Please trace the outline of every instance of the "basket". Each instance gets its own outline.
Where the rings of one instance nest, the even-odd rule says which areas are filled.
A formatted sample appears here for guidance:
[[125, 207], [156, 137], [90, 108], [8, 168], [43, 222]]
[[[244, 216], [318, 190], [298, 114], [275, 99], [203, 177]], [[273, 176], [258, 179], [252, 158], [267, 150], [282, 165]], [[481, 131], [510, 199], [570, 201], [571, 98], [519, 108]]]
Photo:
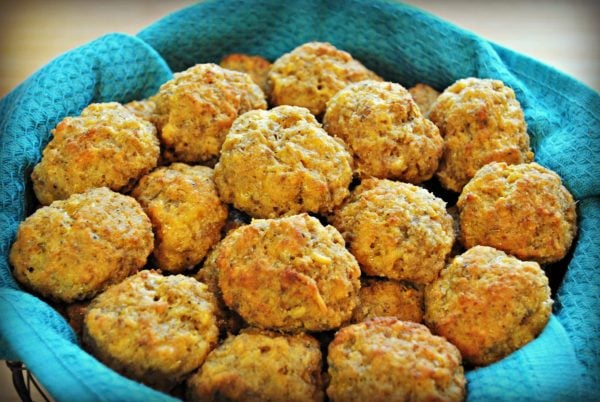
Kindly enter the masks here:
[[82, 350], [66, 321], [44, 301], [20, 289], [11, 274], [7, 256], [19, 223], [27, 216], [34, 203], [29, 176], [50, 136], [50, 131], [64, 116], [78, 114], [88, 103], [111, 100], [124, 102], [149, 96], [175, 72], [201, 62], [217, 62], [226, 54], [237, 52], [261, 55], [272, 60], [306, 41], [327, 41], [351, 54], [386, 79], [410, 86], [420, 81], [442, 90], [457, 79], [470, 76], [500, 79], [514, 89], [525, 113], [537, 162], [557, 172], [578, 201], [579, 233], [568, 267], [555, 296], [554, 313], [542, 334], [528, 345], [493, 365], [468, 372], [468, 401], [511, 400], [600, 400], [600, 95], [588, 87], [543, 64], [485, 40], [418, 9], [391, 1], [342, 0], [258, 1], [227, 0], [203, 2], [163, 18], [135, 36], [110, 34], [62, 55], [40, 70], [0, 101], [0, 358], [23, 362], [57, 401], [166, 401], [174, 398], [122, 377]]

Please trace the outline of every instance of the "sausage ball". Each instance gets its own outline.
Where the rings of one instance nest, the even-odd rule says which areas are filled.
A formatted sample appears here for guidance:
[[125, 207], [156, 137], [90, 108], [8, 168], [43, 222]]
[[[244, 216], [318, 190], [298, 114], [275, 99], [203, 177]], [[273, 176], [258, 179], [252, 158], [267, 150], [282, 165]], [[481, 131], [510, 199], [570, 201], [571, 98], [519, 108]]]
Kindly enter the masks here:
[[399, 84], [375, 81], [363, 81], [348, 86], [337, 93], [327, 104], [327, 109], [323, 120], [325, 130], [331, 135], [339, 137], [347, 143], [354, 158], [357, 170], [361, 177], [372, 177], [396, 179], [413, 183], [419, 183], [430, 179], [437, 169], [443, 150], [443, 140], [435, 124], [423, 117], [418, 107], [407, 90]]
[[256, 219], [250, 224], [230, 232], [217, 248], [216, 264], [219, 271], [219, 284], [225, 304], [240, 314], [251, 325], [263, 328], [294, 332], [301, 331], [319, 331], [337, 328], [344, 322], [349, 320], [358, 300], [360, 269], [355, 259], [345, 248], [342, 236], [331, 226], [325, 227], [315, 218], [303, 214], [277, 219]]
[[154, 168], [157, 164], [160, 151], [155, 127], [147, 121], [137, 117], [122, 105], [114, 102], [108, 103], [92, 104], [85, 108], [79, 117], [66, 117], [52, 130], [53, 138], [44, 149], [40, 163], [36, 165], [31, 176], [35, 193], [41, 204], [48, 205], [54, 201], [68, 198], [71, 194], [80, 193], [93, 188], [105, 186], [115, 191], [126, 191], [142, 176]]
[[310, 42], [302, 45], [277, 59], [271, 67], [268, 77], [271, 102], [275, 105], [292, 105], [308, 108], [312, 114], [318, 116], [325, 112], [326, 104], [331, 97], [350, 83], [366, 80], [380, 80], [378, 76], [369, 70], [347, 52], [337, 49], [329, 43]]
[[445, 142], [445, 149], [437, 175], [443, 187], [459, 193], [462, 188], [475, 174], [477, 170], [488, 163], [495, 161], [513, 164], [526, 163], [533, 160], [533, 153], [530, 148], [526, 124], [523, 112], [513, 90], [498, 80], [473, 78], [460, 79], [445, 90], [431, 107], [429, 117], [439, 128]]
[[266, 111], [253, 111], [240, 116], [233, 124], [223, 145], [221, 158], [215, 168], [215, 180], [221, 199], [254, 217], [263, 218], [272, 218], [283, 215], [292, 215], [302, 212], [329, 213], [349, 195], [349, 188], [352, 178], [352, 158], [342, 141], [329, 136], [307, 109], [290, 106], [282, 106]]
[[158, 129], [161, 141], [164, 148], [163, 157], [168, 161], [177, 161], [190, 163], [209, 162], [218, 158], [222, 143], [232, 123], [240, 115], [252, 109], [266, 109], [267, 105], [263, 93], [247, 74], [225, 69], [213, 64], [198, 64], [182, 72], [175, 74], [173, 79], [162, 85], [155, 97]]
[[441, 273], [440, 277], [427, 288], [425, 294], [426, 311], [424, 319], [429, 328], [435, 333], [444, 337], [457, 346], [465, 360], [476, 366], [488, 365], [503, 358], [535, 338], [545, 326], [551, 314], [552, 302], [548, 280], [544, 272], [536, 262], [524, 262], [493, 248], [485, 246], [477, 246], [456, 257]]
[[516, 165], [508, 165], [504, 163], [490, 163], [479, 170], [475, 176], [464, 188], [457, 203], [460, 213], [460, 223], [461, 241], [467, 249], [477, 245], [486, 245], [502, 250], [523, 260], [534, 260], [540, 263], [549, 263], [559, 261], [566, 255], [576, 234], [576, 207], [572, 195], [562, 184], [559, 175], [535, 163]]
[[84, 321], [83, 340], [87, 348], [104, 363], [125, 376], [162, 390], [169, 390], [182, 381], [202, 364], [208, 354], [216, 345], [218, 334], [214, 312], [214, 298], [205, 285], [192, 278], [181, 275], [164, 276], [155, 271], [145, 270], [108, 289], [94, 299], [88, 308]]
[[202, 261], [210, 248], [220, 240], [222, 228], [227, 218], [227, 208], [220, 200], [213, 181], [213, 170], [203, 166], [191, 166], [180, 163], [175, 163], [168, 167], [162, 167], [143, 177], [131, 195], [138, 200], [153, 223], [155, 238], [154, 256], [159, 268], [166, 272], [178, 273], [191, 268]]
[[424, 116], [427, 116], [432, 105], [440, 94], [437, 90], [426, 84], [422, 83], [417, 83], [416, 85], [408, 89], [409, 92], [421, 111]]
[[417, 323], [401, 321], [393, 317], [379, 317], [345, 327], [337, 332], [334, 339], [329, 346], [327, 359], [329, 366], [330, 383], [327, 389], [327, 394], [331, 402], [372, 401], [462, 401], [466, 395], [465, 386], [466, 382], [460, 354], [456, 347], [441, 337], [432, 335], [427, 327]]
[[281, 401], [299, 402], [312, 401], [319, 402], [324, 400], [321, 375], [322, 358], [319, 343], [313, 338], [305, 334], [287, 335], [271, 332], [253, 330], [244, 332], [239, 335], [229, 337], [225, 342], [210, 353], [201, 368], [188, 382], [188, 401], [242, 401], [246, 402]]
[[355, 188], [348, 202], [330, 217], [330, 221], [342, 234], [351, 252], [356, 258], [365, 274], [412, 282], [425, 285], [435, 279], [445, 263], [446, 256], [450, 253], [454, 240], [453, 222], [445, 207], [445, 202], [426, 190], [411, 184], [386, 180], [368, 179]]
[[10, 262], [14, 268], [13, 274], [20, 283], [43, 296], [67, 303], [92, 297], [110, 284], [119, 282], [144, 266], [153, 246], [153, 235], [150, 221], [140, 206], [133, 198], [113, 192], [107, 188], [96, 188], [83, 193], [73, 195], [66, 200], [52, 202], [50, 206], [39, 209], [25, 220], [19, 227], [10, 254]]
[[353, 313], [352, 322], [360, 322], [369, 318], [391, 316], [395, 317], [403, 321], [421, 322], [423, 315], [423, 291], [406, 285], [400, 282], [389, 280], [382, 280], [371, 278], [362, 281], [359, 293], [359, 303]]
[[252, 79], [261, 89], [266, 94], [268, 94], [268, 88], [267, 81], [268, 75], [271, 65], [269, 61], [260, 56], [256, 56], [243, 54], [229, 54], [220, 61], [220, 67], [241, 72], [248, 74]]

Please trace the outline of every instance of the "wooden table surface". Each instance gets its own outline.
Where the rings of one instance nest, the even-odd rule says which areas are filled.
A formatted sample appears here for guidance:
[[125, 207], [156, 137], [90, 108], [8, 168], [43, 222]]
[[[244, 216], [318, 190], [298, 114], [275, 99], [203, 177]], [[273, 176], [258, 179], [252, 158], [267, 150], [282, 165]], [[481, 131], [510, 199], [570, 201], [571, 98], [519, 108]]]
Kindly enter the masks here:
[[[576, 78], [596, 90], [600, 90], [600, 54], [599, 35], [600, 7], [597, 2], [582, 0], [519, 1], [505, 0], [496, 2], [459, 0], [447, 1], [409, 0], [408, 3], [418, 6], [460, 26], [491, 40], [542, 61]], [[0, 98], [38, 69], [60, 54], [109, 32], [122, 32], [133, 34], [162, 16], [196, 2], [192, 0], [116, 0], [94, 1], [68, 0], [22, 0], [14, 2], [0, 2]]]
[[[530, 56], [554, 67], [572, 76], [596, 90], [600, 90], [600, 47], [598, 42], [600, 29], [600, 7], [598, 3], [585, 0], [523, 1], [507, 0], [494, 2], [460, 0], [444, 1], [411, 0], [407, 2], [428, 11], [497, 43]], [[192, 0], [116, 0], [94, 1], [68, 0], [21, 0], [10, 2], [0, 2], [0, 98], [38, 69], [60, 54], [109, 32], [121, 32], [133, 34], [165, 15], [196, 2]], [[0, 401], [19, 401], [9, 381], [8, 371], [2, 362], [0, 369]]]

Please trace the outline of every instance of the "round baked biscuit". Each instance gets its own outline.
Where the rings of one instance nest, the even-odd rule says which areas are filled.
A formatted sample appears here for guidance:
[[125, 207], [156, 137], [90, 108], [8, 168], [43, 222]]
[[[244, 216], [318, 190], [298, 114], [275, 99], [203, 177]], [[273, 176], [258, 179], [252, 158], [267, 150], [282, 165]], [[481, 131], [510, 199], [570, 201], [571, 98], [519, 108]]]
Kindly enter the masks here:
[[69, 302], [90, 298], [111, 284], [119, 282], [144, 266], [153, 246], [153, 236], [151, 223], [139, 204], [132, 198], [112, 191], [107, 188], [96, 188], [81, 194], [75, 194], [65, 200], [53, 202], [50, 206], [39, 209], [20, 224], [10, 254], [10, 263], [14, 267], [13, 274], [19, 282], [35, 292], [58, 301]]
[[462, 401], [466, 395], [465, 386], [466, 382], [460, 354], [456, 347], [441, 337], [432, 335], [427, 327], [417, 323], [401, 321], [393, 317], [379, 317], [345, 327], [338, 331], [329, 346], [327, 359], [330, 382], [326, 392], [331, 402], [372, 401]]
[[436, 175], [443, 187], [459, 193], [462, 188], [475, 174], [478, 169], [493, 161], [503, 161], [512, 164], [526, 163], [533, 161], [533, 153], [530, 148], [529, 138], [523, 112], [513, 90], [498, 80], [473, 78], [460, 79], [444, 90], [432, 106], [428, 116], [438, 126], [445, 143], [445, 150]]
[[273, 105], [290, 105], [304, 107], [310, 110], [313, 115], [318, 116], [325, 112], [326, 104], [331, 97], [350, 83], [366, 80], [381, 80], [376, 74], [369, 70], [347, 52], [339, 50], [329, 43], [315, 42], [308, 42], [283, 55], [274, 62], [268, 75], [270, 98]]
[[195, 277], [198, 281], [205, 283], [210, 291], [215, 295], [215, 314], [220, 331], [222, 335], [231, 334], [237, 334], [243, 328], [247, 326], [244, 320], [234, 311], [228, 308], [224, 301], [219, 284], [219, 269], [216, 263], [216, 259], [219, 253], [218, 249], [220, 242], [211, 251], [206, 258], [202, 267], [196, 274]]
[[173, 79], [162, 85], [155, 97], [158, 129], [161, 142], [164, 148], [163, 156], [166, 161], [178, 161], [187, 163], [206, 162], [217, 159], [224, 139], [232, 123], [240, 115], [252, 109], [266, 109], [267, 104], [263, 93], [247, 74], [222, 68], [214, 64], [198, 64], [182, 72], [175, 74]]
[[179, 275], [164, 276], [155, 271], [144, 270], [109, 288], [94, 299], [88, 308], [84, 321], [83, 340], [88, 349], [105, 364], [126, 376], [161, 390], [168, 390], [184, 380], [189, 374], [200, 366], [210, 351], [217, 345], [218, 333], [214, 311], [214, 296], [208, 290], [206, 285], [190, 277]]
[[271, 66], [270, 62], [261, 56], [242, 54], [237, 53], [235, 54], [230, 54], [224, 57], [219, 63], [222, 68], [224, 68], [241, 72], [248, 74], [252, 79], [261, 89], [267, 95], [269, 90], [267, 82], [268, 74]]
[[425, 294], [426, 313], [424, 319], [428, 327], [435, 333], [444, 337], [458, 347], [465, 361], [477, 366], [488, 365], [503, 358], [532, 340], [543, 330], [550, 316], [553, 302], [545, 273], [536, 262], [524, 262], [493, 248], [485, 246], [475, 246], [456, 258], [442, 271], [439, 278], [427, 287]]
[[430, 86], [426, 84], [422, 83], [417, 83], [416, 85], [408, 89], [409, 92], [421, 111], [424, 116], [427, 116], [432, 105], [440, 94], [437, 90]]
[[342, 234], [350, 251], [356, 258], [365, 274], [421, 284], [427, 284], [436, 278], [453, 246], [454, 240], [453, 220], [446, 210], [445, 202], [423, 188], [407, 183], [375, 179], [366, 179], [354, 190], [349, 200], [330, 217], [330, 221]]
[[559, 175], [535, 163], [512, 165], [504, 163], [490, 163], [479, 170], [473, 179], [464, 187], [457, 204], [460, 212], [460, 240], [467, 249], [477, 245], [486, 245], [502, 250], [523, 260], [534, 260], [540, 263], [549, 263], [558, 261], [564, 258], [570, 247], [576, 234], [576, 207], [572, 195], [562, 184]]
[[115, 191], [126, 191], [142, 176], [157, 166], [160, 150], [155, 127], [147, 121], [137, 117], [123, 106], [115, 102], [92, 104], [85, 108], [78, 117], [66, 117], [52, 130], [53, 138], [43, 150], [41, 161], [34, 168], [31, 176], [35, 193], [41, 204], [48, 205], [54, 201], [68, 198], [71, 194], [80, 193], [93, 188], [106, 186]]
[[399, 84], [368, 80], [348, 85], [333, 96], [327, 104], [327, 109], [323, 119], [324, 128], [330, 134], [338, 137], [345, 141], [353, 155], [358, 174], [362, 177], [390, 178], [413, 183], [419, 183], [430, 179], [436, 171], [443, 152], [443, 140], [435, 124], [423, 117], [418, 107], [407, 90]]
[[274, 219], [258, 219], [229, 233], [217, 248], [216, 264], [219, 271], [219, 284], [224, 302], [239, 314], [251, 325], [262, 328], [286, 331], [319, 331], [337, 328], [350, 318], [358, 299], [360, 269], [354, 257], [345, 249], [343, 239], [333, 226], [324, 226], [315, 218], [302, 214], [289, 217]]
[[271, 332], [253, 330], [229, 337], [225, 342], [210, 353], [201, 368], [188, 382], [188, 401], [213, 401], [276, 402], [283, 401], [296, 402], [313, 401], [318, 402], [324, 399], [321, 375], [322, 358], [319, 344], [317, 340], [305, 334], [287, 335]]
[[307, 109], [290, 106], [281, 106], [267, 111], [251, 111], [239, 117], [232, 126], [223, 145], [221, 157], [215, 168], [215, 180], [221, 199], [254, 217], [261, 218], [271, 218], [305, 212], [328, 214], [349, 195], [349, 188], [352, 178], [352, 158], [342, 141], [329, 136]]
[[221, 201], [213, 181], [213, 170], [204, 166], [191, 166], [181, 163], [175, 163], [167, 167], [162, 167], [143, 177], [132, 192], [132, 196], [139, 201], [152, 222], [155, 234], [154, 258], [159, 268], [166, 272], [179, 273], [192, 268], [203, 260], [209, 249], [221, 239], [221, 231], [227, 219], [227, 208]]
[[371, 278], [361, 281], [361, 287], [359, 291], [359, 302], [353, 313], [352, 320], [355, 323], [363, 321], [369, 318], [393, 316], [403, 321], [410, 321], [419, 323], [422, 321], [424, 312], [423, 301], [423, 291], [406, 285], [400, 282], [389, 280], [382, 280]]

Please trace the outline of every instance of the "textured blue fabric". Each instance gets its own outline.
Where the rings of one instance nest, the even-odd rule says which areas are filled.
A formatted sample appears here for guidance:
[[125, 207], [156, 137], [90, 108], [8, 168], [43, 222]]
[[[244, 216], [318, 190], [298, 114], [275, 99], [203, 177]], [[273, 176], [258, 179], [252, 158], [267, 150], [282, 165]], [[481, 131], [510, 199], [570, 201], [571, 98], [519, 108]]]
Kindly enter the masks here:
[[[492, 43], [412, 7], [386, 1], [335, 1], [301, 0], [292, 2], [227, 0], [202, 2], [165, 18], [139, 33], [138, 37], [155, 49], [175, 72], [201, 62], [216, 62], [230, 52], [254, 53], [272, 59], [309, 40], [328, 41], [349, 52], [385, 78], [409, 86], [422, 81], [441, 90], [459, 78], [470, 76], [499, 78], [514, 89], [524, 109], [537, 161], [558, 172], [577, 199], [580, 229], [574, 254], [556, 299], [555, 314], [540, 337], [498, 363], [468, 373], [468, 399], [473, 401], [502, 400], [600, 400], [600, 197], [600, 95], [575, 80], [547, 66]], [[27, 179], [54, 124], [66, 115], [76, 113], [93, 100], [127, 100], [150, 95], [170, 74], [163, 61], [141, 41], [121, 35], [105, 37], [67, 54], [46, 67], [0, 102], [0, 280], [0, 356], [22, 359], [59, 400], [159, 400], [161, 395], [114, 374], [79, 349], [66, 323], [43, 302], [18, 290], [5, 260], [18, 222], [24, 218], [31, 192]]]
[[34, 165], [39, 160], [42, 148], [49, 140], [51, 130], [64, 116], [77, 114], [91, 102], [115, 100], [123, 102], [148, 96], [156, 92], [160, 84], [172, 77], [171, 71], [162, 58], [150, 47], [138, 38], [113, 33], [55, 59], [0, 101], [0, 359], [22, 360], [58, 401], [139, 401], [170, 400], [167, 396], [124, 378], [100, 363], [80, 348], [70, 327], [61, 316], [45, 303], [19, 289], [10, 272], [8, 264], [8, 254], [17, 226], [31, 207], [32, 192], [29, 183], [29, 176]]

